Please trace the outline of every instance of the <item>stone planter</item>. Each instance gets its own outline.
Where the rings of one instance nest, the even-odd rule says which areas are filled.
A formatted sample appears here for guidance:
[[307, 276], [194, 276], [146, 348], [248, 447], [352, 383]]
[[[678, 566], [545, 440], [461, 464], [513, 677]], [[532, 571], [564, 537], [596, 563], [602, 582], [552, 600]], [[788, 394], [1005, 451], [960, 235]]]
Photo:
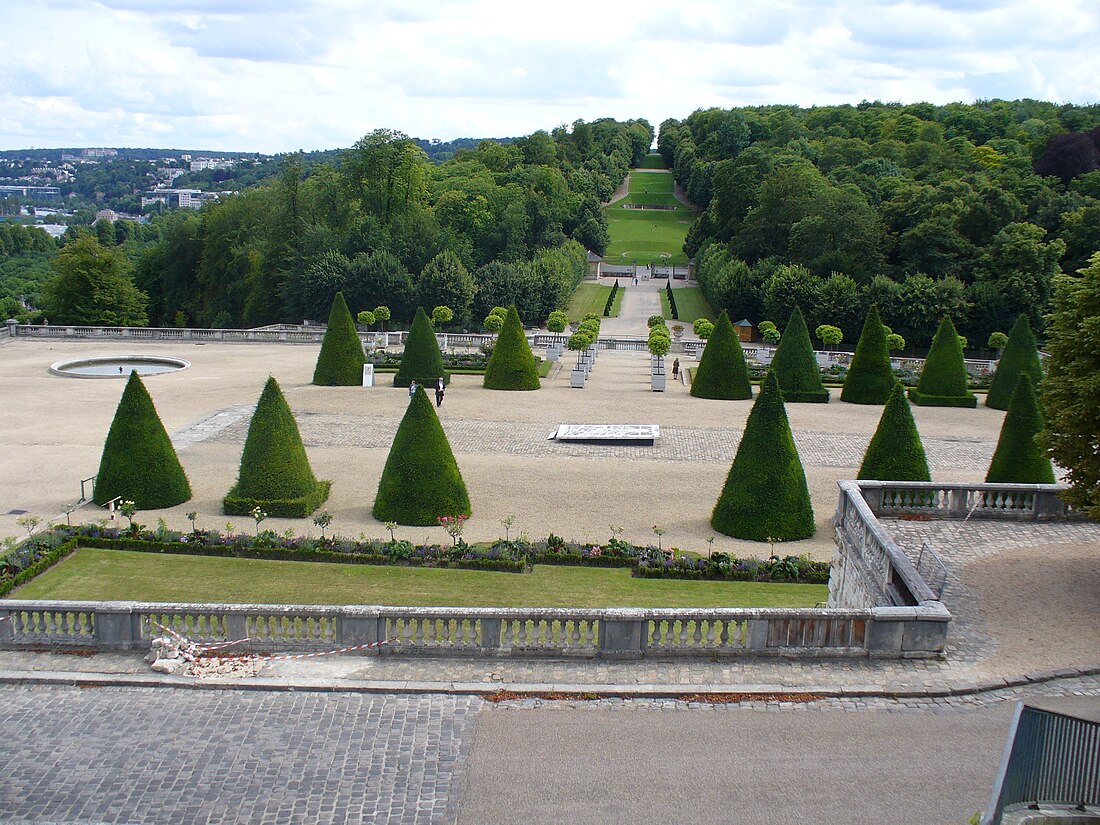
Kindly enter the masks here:
[[582, 369], [572, 369], [570, 376], [570, 386], [573, 388], [584, 388], [587, 375], [586, 371]]
[[654, 392], [664, 392], [666, 388], [667, 375], [663, 373], [654, 373], [651, 377], [651, 390]]

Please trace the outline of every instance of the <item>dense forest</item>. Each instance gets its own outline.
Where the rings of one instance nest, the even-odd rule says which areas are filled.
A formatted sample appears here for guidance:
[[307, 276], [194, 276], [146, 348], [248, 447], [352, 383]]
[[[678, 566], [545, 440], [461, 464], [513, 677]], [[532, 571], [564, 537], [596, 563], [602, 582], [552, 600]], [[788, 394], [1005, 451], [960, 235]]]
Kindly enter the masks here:
[[688, 237], [685, 250], [696, 259], [699, 280], [714, 308], [727, 308], [733, 318], [769, 319], [783, 327], [795, 303], [802, 308], [812, 329], [823, 323], [839, 326], [850, 343], [856, 340], [866, 306], [876, 301], [886, 323], [913, 345], [927, 346], [942, 316], [948, 314], [974, 347], [983, 347], [991, 331], [1008, 331], [1018, 313], [1027, 313], [1037, 331], [1043, 329], [1055, 274], [1080, 270], [1100, 245], [1100, 106], [1059, 105], [1031, 100], [997, 101], [973, 104], [867, 104], [804, 109], [791, 106], [698, 110], [682, 121], [669, 119], [660, 126], [659, 151], [701, 213]]

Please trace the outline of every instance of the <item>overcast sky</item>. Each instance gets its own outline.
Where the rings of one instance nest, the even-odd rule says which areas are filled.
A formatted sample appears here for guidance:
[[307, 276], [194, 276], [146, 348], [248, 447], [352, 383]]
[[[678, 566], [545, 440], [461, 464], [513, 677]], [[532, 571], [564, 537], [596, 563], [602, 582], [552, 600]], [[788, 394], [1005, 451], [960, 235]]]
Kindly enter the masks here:
[[872, 100], [949, 102], [1024, 97], [1080, 103], [1100, 102], [1100, 4], [1095, 0], [639, 0], [552, 0], [135, 0], [0, 0], [0, 148], [101, 146], [156, 147], [276, 152], [346, 147], [374, 128], [391, 128], [422, 138], [513, 136], [581, 119], [645, 117], [656, 126], [667, 117], [684, 118], [698, 107], [792, 103], [808, 106]]

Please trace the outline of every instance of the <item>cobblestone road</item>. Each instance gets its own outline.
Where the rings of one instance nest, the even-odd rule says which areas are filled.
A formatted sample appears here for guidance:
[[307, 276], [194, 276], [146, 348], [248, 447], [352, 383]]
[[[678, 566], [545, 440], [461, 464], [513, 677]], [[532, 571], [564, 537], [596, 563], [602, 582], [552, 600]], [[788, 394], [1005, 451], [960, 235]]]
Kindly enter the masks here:
[[195, 824], [199, 823], [441, 823], [454, 821], [458, 777], [467, 757], [474, 720], [482, 702], [471, 698], [434, 696], [400, 697], [300, 693], [202, 692], [114, 688], [99, 689], [0, 687], [0, 737], [6, 764], [0, 775], [0, 821]]

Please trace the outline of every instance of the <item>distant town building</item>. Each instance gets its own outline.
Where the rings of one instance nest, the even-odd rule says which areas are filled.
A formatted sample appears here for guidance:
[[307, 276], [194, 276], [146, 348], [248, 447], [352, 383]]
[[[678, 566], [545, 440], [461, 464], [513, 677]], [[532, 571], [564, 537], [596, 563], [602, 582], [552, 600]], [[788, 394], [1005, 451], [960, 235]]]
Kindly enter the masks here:
[[81, 157], [86, 158], [106, 158], [118, 156], [118, 150], [113, 148], [85, 148], [81, 150]]
[[158, 202], [164, 203], [168, 208], [183, 208], [198, 209], [206, 202], [217, 199], [218, 195], [214, 193], [209, 193], [194, 189], [161, 188], [152, 190], [146, 193], [141, 200], [142, 207]]
[[0, 185], [0, 197], [16, 196], [29, 197], [46, 200], [53, 200], [60, 199], [60, 187], [52, 186], [18, 185]]
[[228, 169], [234, 165], [237, 161], [230, 159], [222, 159], [200, 158], [199, 159], [191, 160], [189, 166], [191, 172], [199, 171], [209, 169]]

